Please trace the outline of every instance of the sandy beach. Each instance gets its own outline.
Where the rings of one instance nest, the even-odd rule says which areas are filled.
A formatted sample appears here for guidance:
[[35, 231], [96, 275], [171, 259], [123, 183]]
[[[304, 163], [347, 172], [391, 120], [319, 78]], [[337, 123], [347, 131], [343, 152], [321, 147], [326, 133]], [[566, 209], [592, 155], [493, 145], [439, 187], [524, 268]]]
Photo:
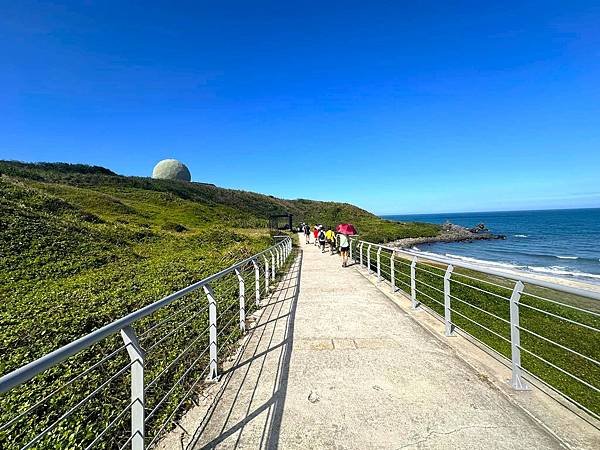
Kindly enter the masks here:
[[538, 274], [527, 271], [508, 269], [503, 269], [493, 268], [498, 271], [505, 272], [508, 277], [524, 277], [557, 284], [561, 285], [590, 291], [600, 293], [600, 284], [588, 283], [583, 281], [554, 276]]
[[[469, 266], [480, 267], [483, 269], [488, 269], [505, 274], [507, 278], [526, 278], [553, 283], [560, 285], [589, 291], [591, 292], [600, 293], [600, 284], [586, 282], [582, 280], [570, 279], [569, 278], [536, 273], [531, 271], [507, 268], [490, 261], [487, 265], [484, 260], [478, 262], [470, 262], [466, 263]], [[426, 259], [431, 256], [434, 261], [438, 258], [451, 262], [460, 268], [465, 262], [458, 259], [443, 255], [424, 251], [417, 251], [398, 246], [396, 242], [392, 244], [401, 252], [406, 252], [411, 255], [416, 255], [421, 258]]]

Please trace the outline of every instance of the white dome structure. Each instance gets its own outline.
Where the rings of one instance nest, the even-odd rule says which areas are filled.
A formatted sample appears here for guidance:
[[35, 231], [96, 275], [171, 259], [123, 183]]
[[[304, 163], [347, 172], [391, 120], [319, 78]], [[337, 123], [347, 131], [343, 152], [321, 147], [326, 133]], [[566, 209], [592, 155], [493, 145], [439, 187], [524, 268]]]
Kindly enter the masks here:
[[191, 181], [191, 175], [189, 169], [184, 164], [177, 160], [173, 159], [166, 159], [159, 162], [153, 169], [152, 178], [157, 179], [162, 179], [186, 181]]

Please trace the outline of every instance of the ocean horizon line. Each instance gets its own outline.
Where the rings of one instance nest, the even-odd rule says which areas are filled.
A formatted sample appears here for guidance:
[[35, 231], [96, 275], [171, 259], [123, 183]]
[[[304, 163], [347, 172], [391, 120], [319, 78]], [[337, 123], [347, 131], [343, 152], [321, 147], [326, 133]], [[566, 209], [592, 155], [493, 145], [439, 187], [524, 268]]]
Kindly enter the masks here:
[[594, 207], [562, 208], [532, 209], [498, 210], [474, 211], [439, 212], [407, 213], [383, 213], [385, 214], [377, 213], [376, 215], [383, 218], [397, 216], [425, 216], [444, 215], [473, 214], [484, 214], [507, 213], [539, 212], [548, 211], [548, 212], [557, 211], [577, 211], [596, 210], [600, 209], [599, 205]]
[[438, 213], [407, 215], [382, 215], [381, 218], [403, 222], [427, 222], [441, 224], [447, 221], [468, 228], [482, 222], [492, 233], [504, 236], [503, 240], [475, 240], [464, 242], [445, 241], [441, 242], [427, 242], [417, 246], [418, 250], [460, 259], [466, 259], [480, 264], [506, 267], [555, 276], [566, 277], [600, 284], [600, 254], [596, 244], [600, 238], [600, 208], [562, 208], [560, 209], [447, 213]]

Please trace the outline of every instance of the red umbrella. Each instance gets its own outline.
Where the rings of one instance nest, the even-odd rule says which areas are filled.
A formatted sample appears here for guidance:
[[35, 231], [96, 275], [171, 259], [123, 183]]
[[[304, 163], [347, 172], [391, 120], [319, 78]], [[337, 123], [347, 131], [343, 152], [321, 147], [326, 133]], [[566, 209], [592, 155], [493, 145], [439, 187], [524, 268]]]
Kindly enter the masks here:
[[336, 227], [336, 231], [343, 234], [350, 235], [354, 235], [358, 234], [357, 230], [356, 229], [352, 224], [345, 223], [341, 224], [340, 224]]

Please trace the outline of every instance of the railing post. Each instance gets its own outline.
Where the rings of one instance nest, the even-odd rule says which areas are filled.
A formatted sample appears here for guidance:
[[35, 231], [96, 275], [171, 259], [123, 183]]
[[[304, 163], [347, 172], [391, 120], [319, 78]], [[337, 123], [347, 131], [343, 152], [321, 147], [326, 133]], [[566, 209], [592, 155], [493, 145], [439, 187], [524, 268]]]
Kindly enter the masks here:
[[392, 292], [396, 292], [395, 273], [395, 264], [394, 251], [392, 251], [390, 255], [390, 274], [391, 288]]
[[510, 299], [510, 319], [511, 341], [512, 376], [511, 384], [513, 389], [518, 390], [528, 390], [529, 388], [522, 378], [521, 367], [520, 342], [519, 315], [519, 301], [524, 288], [522, 281], [517, 281], [513, 289]]
[[243, 277], [239, 269], [235, 269], [236, 274], [239, 282], [239, 323], [241, 332], [245, 333], [246, 329], [245, 308], [245, 282]]
[[451, 265], [449, 265], [445, 273], [444, 278], [444, 310], [445, 332], [445, 336], [449, 337], [454, 335], [454, 326], [451, 319], [451, 308], [450, 285], [450, 280], [454, 267]]
[[362, 268], [363, 260], [363, 249], [364, 243], [361, 242], [359, 245], [359, 251], [360, 261], [360, 265]]
[[268, 294], [269, 286], [270, 272], [268, 259], [264, 254], [263, 257], [265, 264], [265, 293]]
[[145, 355], [143, 350], [132, 327], [128, 325], [120, 331], [129, 356], [132, 363], [131, 368], [131, 423], [131, 450], [143, 450], [145, 447], [145, 431], [144, 386], [144, 359]]
[[204, 285], [203, 288], [209, 303], [208, 312], [209, 310], [209, 350], [210, 356], [209, 369], [209, 373], [207, 377], [207, 381], [218, 381], [218, 362], [217, 331], [217, 306], [213, 291], [210, 285]]
[[367, 254], [367, 262], [368, 274], [372, 273], [371, 272], [371, 244], [368, 245]]
[[353, 259], [353, 240], [351, 239], [349, 239], [349, 257], [351, 261], [355, 261]]
[[275, 281], [276, 274], [275, 257], [273, 252], [271, 251], [270, 250], [271, 258], [271, 281]]
[[381, 282], [381, 247], [378, 247], [377, 256], [377, 272], [378, 282]]
[[281, 265], [281, 260], [280, 255], [279, 246], [276, 246], [274, 249], [276, 257], [275, 262], [277, 263], [273, 266], [278, 270]]
[[260, 269], [257, 261], [253, 260], [252, 262], [254, 267], [255, 273], [255, 290], [256, 302], [256, 306], [260, 306]]
[[410, 269], [411, 275], [411, 293], [412, 307], [413, 309], [417, 309], [418, 305], [416, 295], [416, 271], [417, 257], [415, 256], [412, 261], [410, 266], [411, 270]]

